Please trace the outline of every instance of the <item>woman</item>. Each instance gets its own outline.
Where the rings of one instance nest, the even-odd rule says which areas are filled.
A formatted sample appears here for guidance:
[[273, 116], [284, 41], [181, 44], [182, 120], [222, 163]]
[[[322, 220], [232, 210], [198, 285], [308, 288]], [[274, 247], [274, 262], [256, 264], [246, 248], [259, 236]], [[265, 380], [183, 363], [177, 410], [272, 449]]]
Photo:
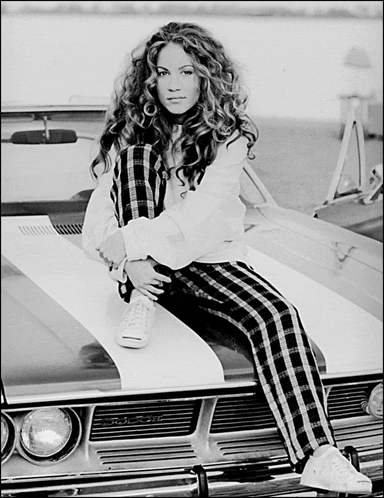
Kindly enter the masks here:
[[[97, 168], [104, 167], [88, 206], [83, 229], [84, 250], [87, 255], [103, 261], [109, 266], [112, 276], [118, 280], [120, 296], [129, 304], [117, 340], [122, 346], [141, 347], [148, 343], [154, 303], [165, 292], [193, 296], [201, 309], [236, 326], [249, 340], [260, 382], [275, 418], [293, 468], [302, 472], [301, 483], [306, 486], [347, 493], [370, 493], [371, 481], [352, 466], [336, 447], [331, 427], [323, 408], [323, 391], [317, 365], [297, 310], [270, 284], [250, 267], [243, 238], [244, 206], [239, 198], [241, 173], [259, 134], [245, 111], [247, 100], [242, 93], [237, 70], [221, 44], [204, 29], [194, 24], [172, 22], [162, 28], [149, 39], [145, 45], [132, 53], [132, 61], [119, 80], [100, 141], [99, 154], [90, 166], [97, 177]], [[109, 152], [113, 145], [117, 153], [113, 171]]]

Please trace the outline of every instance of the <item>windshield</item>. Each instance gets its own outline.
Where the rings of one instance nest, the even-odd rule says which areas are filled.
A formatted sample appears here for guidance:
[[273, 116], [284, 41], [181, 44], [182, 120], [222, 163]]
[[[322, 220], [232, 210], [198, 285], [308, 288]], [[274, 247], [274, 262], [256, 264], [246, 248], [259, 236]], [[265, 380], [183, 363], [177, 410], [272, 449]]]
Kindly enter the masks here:
[[96, 139], [102, 131], [104, 120], [105, 109], [82, 110], [73, 108], [54, 111], [42, 108], [2, 111], [1, 127], [1, 157], [2, 203], [12, 203], [46, 201], [64, 201], [77, 200], [96, 187], [90, 173], [90, 163], [97, 153]]
[[[95, 141], [102, 131], [104, 124], [105, 108], [96, 106], [80, 107], [61, 106], [55, 110], [43, 107], [26, 108], [17, 110], [13, 108], [2, 108], [1, 156], [2, 214], [43, 214], [54, 211], [77, 209], [84, 210], [90, 195], [96, 185], [90, 173], [90, 165], [93, 158], [97, 155], [98, 147]], [[260, 180], [243, 173], [241, 185], [241, 199], [247, 207], [265, 203], [266, 199]]]

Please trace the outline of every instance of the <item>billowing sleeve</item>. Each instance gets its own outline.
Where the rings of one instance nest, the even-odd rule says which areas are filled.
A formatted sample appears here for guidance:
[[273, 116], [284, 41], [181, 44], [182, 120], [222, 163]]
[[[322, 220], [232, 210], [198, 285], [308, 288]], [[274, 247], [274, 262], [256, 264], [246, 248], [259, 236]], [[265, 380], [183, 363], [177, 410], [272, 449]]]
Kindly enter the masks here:
[[86, 210], [82, 232], [82, 247], [85, 255], [90, 258], [99, 262], [103, 262], [98, 253], [98, 249], [103, 241], [118, 230], [118, 224], [115, 216], [113, 203], [110, 197], [110, 191], [112, 184], [113, 173], [110, 171], [99, 176], [97, 185], [92, 193]]
[[205, 174], [201, 182], [194, 191], [188, 191], [184, 198], [167, 209], [154, 219], [149, 219], [142, 217], [129, 221], [127, 225], [121, 228], [123, 234], [128, 260], [143, 259], [149, 256], [158, 262], [173, 269], [181, 268], [200, 258], [219, 247], [225, 241], [230, 241], [239, 237], [242, 233], [245, 208], [239, 198], [240, 188], [240, 179], [247, 153], [246, 139], [241, 137], [227, 147], [226, 143], [220, 146], [216, 158], [212, 164], [206, 168]]

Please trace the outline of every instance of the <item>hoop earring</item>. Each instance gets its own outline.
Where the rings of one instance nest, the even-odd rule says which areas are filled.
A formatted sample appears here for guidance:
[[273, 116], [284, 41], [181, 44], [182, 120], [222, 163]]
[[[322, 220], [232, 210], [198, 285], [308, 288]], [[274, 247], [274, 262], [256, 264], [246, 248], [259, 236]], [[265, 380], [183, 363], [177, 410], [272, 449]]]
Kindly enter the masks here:
[[157, 113], [157, 108], [156, 104], [150, 102], [146, 102], [143, 109], [144, 112], [147, 116], [152, 117]]

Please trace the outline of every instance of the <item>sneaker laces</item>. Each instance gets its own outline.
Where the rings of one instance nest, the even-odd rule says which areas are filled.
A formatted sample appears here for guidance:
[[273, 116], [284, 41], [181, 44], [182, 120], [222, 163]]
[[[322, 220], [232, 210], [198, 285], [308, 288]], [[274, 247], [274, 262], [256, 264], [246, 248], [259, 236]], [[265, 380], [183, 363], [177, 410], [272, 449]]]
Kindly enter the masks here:
[[335, 457], [332, 462], [332, 465], [335, 470], [340, 474], [344, 474], [357, 473], [357, 471], [348, 460], [344, 457]]
[[148, 328], [151, 323], [151, 303], [146, 304], [142, 298], [138, 298], [133, 301], [125, 312], [123, 317], [122, 326], [125, 330], [126, 327], [133, 327], [138, 325], [142, 327]]

